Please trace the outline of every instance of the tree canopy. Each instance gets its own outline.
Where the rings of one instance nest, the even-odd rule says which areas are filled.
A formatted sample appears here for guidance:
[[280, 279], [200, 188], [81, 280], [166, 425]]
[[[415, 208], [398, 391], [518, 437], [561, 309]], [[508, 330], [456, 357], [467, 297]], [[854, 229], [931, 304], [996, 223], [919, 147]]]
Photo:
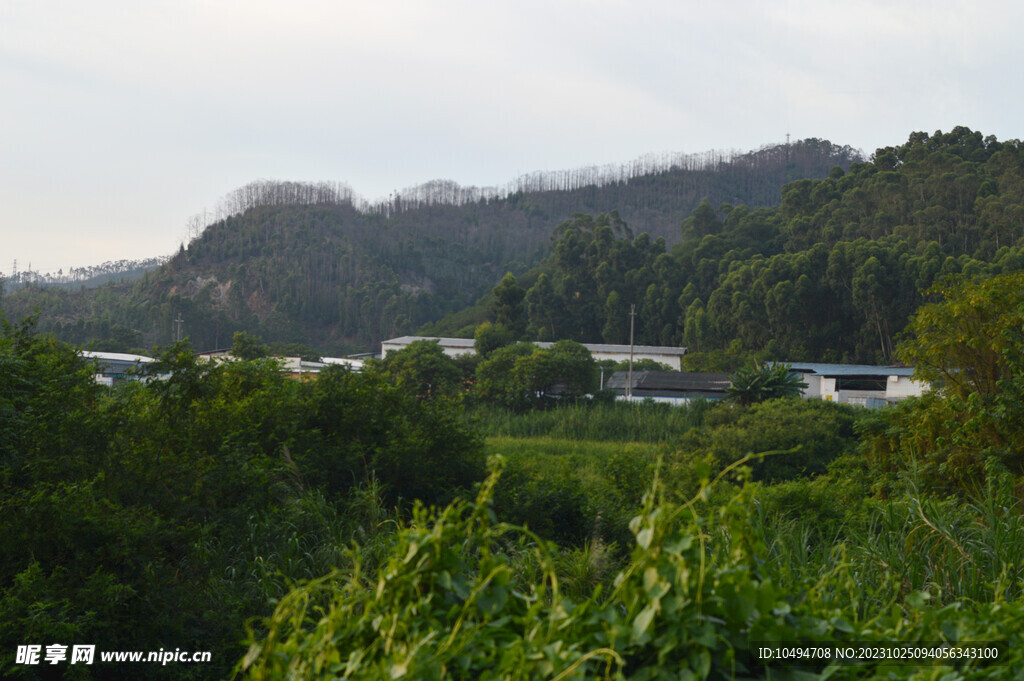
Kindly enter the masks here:
[[1024, 471], [1024, 331], [1024, 272], [1014, 272], [984, 279], [956, 278], [937, 285], [931, 290], [932, 302], [921, 307], [911, 319], [908, 336], [896, 352], [901, 359], [915, 366], [916, 376], [936, 389], [922, 399], [903, 405], [890, 416], [879, 420], [873, 433], [872, 455], [891, 470], [913, 469], [939, 487], [970, 494], [1003, 469], [1019, 475]]
[[[16, 645], [95, 642], [103, 650], [173, 650], [214, 651], [214, 665], [177, 667], [174, 674], [183, 678], [227, 677], [240, 649], [241, 623], [284, 594], [292, 580], [316, 578], [345, 561], [344, 546], [355, 529], [338, 520], [360, 498], [374, 508], [410, 508], [414, 499], [442, 505], [483, 478], [481, 441], [461, 425], [455, 401], [419, 399], [415, 391], [391, 383], [373, 372], [356, 373], [332, 366], [311, 383], [287, 378], [272, 359], [218, 363], [197, 358], [185, 341], [160, 352], [149, 380], [102, 387], [93, 379], [96, 369], [77, 349], [36, 333], [31, 323], [3, 324], [0, 334], [0, 513], [5, 518], [0, 540], [0, 643], [12, 654], [0, 657], [0, 676], [33, 671], [31, 667], [11, 665]], [[165, 678], [166, 667], [140, 665], [131, 672], [138, 678]], [[88, 670], [96, 678], [120, 678], [125, 668], [99, 665]], [[368, 522], [359, 531], [364, 539], [379, 531]]]

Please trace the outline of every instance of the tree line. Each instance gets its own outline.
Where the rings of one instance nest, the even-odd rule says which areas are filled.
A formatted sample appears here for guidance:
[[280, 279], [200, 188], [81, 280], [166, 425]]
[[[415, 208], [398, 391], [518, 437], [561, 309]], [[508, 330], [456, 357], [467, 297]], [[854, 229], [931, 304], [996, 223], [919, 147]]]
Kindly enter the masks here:
[[170, 259], [166, 255], [136, 260], [123, 259], [116, 261], [110, 261], [92, 266], [69, 267], [66, 272], [62, 267], [55, 273], [49, 272], [43, 273], [32, 269], [30, 262], [28, 270], [18, 270], [16, 260], [10, 277], [0, 277], [6, 287], [11, 291], [28, 286], [96, 287], [112, 281], [130, 281], [142, 277], [145, 272], [156, 269]]
[[504, 284], [521, 289], [523, 303], [517, 323], [529, 338], [623, 343], [628, 339], [630, 305], [636, 308], [636, 343], [687, 346], [699, 358], [766, 350], [774, 359], [892, 363], [896, 340], [933, 283], [955, 274], [996, 274], [1024, 269], [1024, 150], [1017, 140], [1002, 142], [961, 127], [947, 133], [914, 133], [903, 146], [878, 150], [871, 162], [855, 164], [846, 172], [836, 167], [825, 179], [796, 181], [785, 186], [779, 207], [756, 209], [704, 201], [681, 223], [680, 242], [670, 248], [666, 241], [643, 233], [636, 236], [617, 212], [596, 215], [577, 214], [554, 230], [551, 252], [540, 267]]
[[436, 205], [459, 206], [483, 201], [506, 200], [515, 195], [573, 191], [584, 188], [627, 183], [649, 176], [670, 173], [712, 174], [729, 173], [733, 168], [761, 173], [777, 169], [784, 173], [797, 169], [798, 174], [808, 175], [808, 167], [825, 163], [845, 167], [861, 158], [860, 153], [848, 146], [837, 146], [825, 140], [811, 138], [790, 144], [765, 146], [758, 150], [744, 153], [718, 150], [696, 153], [676, 152], [644, 155], [629, 162], [556, 171], [539, 171], [525, 174], [503, 185], [491, 187], [461, 186], [453, 180], [434, 180], [394, 192], [386, 199], [370, 202], [356, 194], [345, 182], [300, 182], [269, 180], [255, 181], [226, 194], [212, 212], [205, 211], [188, 219], [190, 237], [197, 237], [206, 226], [259, 207], [289, 205], [314, 205], [341, 204], [355, 206], [359, 211], [390, 216], [397, 213]]

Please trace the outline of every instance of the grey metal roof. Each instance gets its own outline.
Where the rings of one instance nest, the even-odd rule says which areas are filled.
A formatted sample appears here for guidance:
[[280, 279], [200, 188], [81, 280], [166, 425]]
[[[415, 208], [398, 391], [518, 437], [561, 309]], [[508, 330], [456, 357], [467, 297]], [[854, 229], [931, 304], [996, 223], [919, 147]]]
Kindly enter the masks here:
[[137, 363], [145, 363], [157, 361], [154, 358], [135, 354], [107, 352], [81, 350], [80, 353], [84, 358], [114, 362]]
[[912, 376], [914, 369], [910, 367], [840, 364], [793, 362], [782, 362], [782, 364], [788, 364], [792, 370], [807, 374], [816, 374], [826, 376]]
[[473, 348], [475, 342], [474, 339], [438, 337], [404, 336], [382, 341], [382, 344], [403, 345], [408, 345], [414, 342], [423, 340], [432, 341], [438, 341], [442, 346], [455, 347]]

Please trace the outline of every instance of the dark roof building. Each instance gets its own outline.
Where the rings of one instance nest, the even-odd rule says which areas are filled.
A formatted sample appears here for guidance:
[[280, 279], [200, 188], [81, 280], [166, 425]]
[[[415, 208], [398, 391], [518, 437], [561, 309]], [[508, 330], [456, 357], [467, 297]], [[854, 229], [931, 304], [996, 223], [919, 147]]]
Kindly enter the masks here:
[[[722, 399], [727, 397], [726, 389], [730, 386], [729, 375], [724, 373], [657, 371], [634, 371], [632, 375], [632, 387], [631, 394], [634, 399], [650, 399], [667, 402], [680, 402], [696, 399]], [[615, 391], [617, 395], [625, 397], [629, 371], [616, 371], [605, 383], [605, 388]]]

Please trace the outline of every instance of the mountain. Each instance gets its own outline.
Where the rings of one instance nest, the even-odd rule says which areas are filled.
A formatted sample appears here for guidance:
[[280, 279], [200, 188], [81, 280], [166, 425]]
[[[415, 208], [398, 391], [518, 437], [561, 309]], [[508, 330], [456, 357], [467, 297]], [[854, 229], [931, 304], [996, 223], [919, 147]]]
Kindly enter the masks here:
[[861, 159], [857, 151], [815, 138], [741, 154], [721, 153], [646, 157], [629, 164], [523, 176], [503, 188], [477, 189], [439, 180], [401, 192], [381, 203], [369, 206], [338, 185], [274, 182], [253, 183], [228, 195], [220, 219], [207, 226], [187, 247], [136, 283], [120, 282], [91, 290], [59, 290], [31, 284], [6, 296], [1, 303], [9, 319], [18, 319], [38, 307], [40, 328], [71, 342], [115, 351], [170, 343], [179, 332], [201, 350], [229, 346], [233, 332], [244, 330], [269, 342], [304, 343], [331, 354], [374, 348], [384, 338], [407, 333], [475, 302], [508, 272], [523, 273], [547, 255], [554, 228], [577, 213], [616, 212], [635, 234], [646, 233], [671, 245], [681, 240], [680, 224], [704, 199], [714, 204], [777, 205], [784, 184], [799, 179], [826, 177], [834, 167], [847, 168]]
[[688, 347], [691, 361], [697, 352], [710, 355], [705, 370], [726, 370], [713, 363], [764, 351], [771, 359], [891, 363], [895, 345], [911, 316], [927, 299], [927, 291], [947, 275], [986, 276], [1024, 269], [1024, 147], [1019, 140], [1001, 141], [961, 126], [948, 132], [912, 133], [905, 144], [877, 150], [871, 161], [833, 169], [826, 178], [796, 180], [782, 188], [780, 206], [762, 209], [701, 203], [682, 224], [681, 240], [673, 246], [644, 235], [633, 236], [610, 215], [577, 215], [559, 226], [550, 254], [533, 272], [495, 288], [495, 300], [435, 324], [425, 331], [440, 335], [493, 318], [538, 340], [567, 339], [620, 343], [628, 341], [631, 306], [635, 306], [635, 342]]

